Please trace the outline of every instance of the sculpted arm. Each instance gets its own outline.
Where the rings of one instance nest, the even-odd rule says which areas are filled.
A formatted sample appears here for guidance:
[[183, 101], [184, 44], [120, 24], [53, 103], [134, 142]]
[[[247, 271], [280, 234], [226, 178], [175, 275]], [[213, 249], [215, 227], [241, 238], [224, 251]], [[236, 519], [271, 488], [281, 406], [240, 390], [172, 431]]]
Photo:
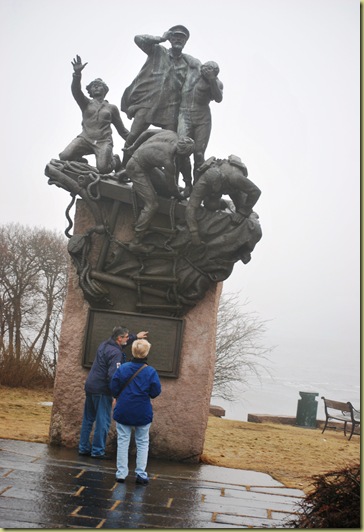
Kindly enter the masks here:
[[158, 36], [144, 35], [139, 35], [135, 36], [134, 41], [141, 50], [148, 55], [150, 55], [153, 50], [154, 45], [159, 44], [166, 41], [168, 39], [169, 33], [165, 32], [162, 37]]
[[170, 195], [178, 199], [182, 199], [176, 184], [176, 167], [175, 162], [168, 157], [166, 157], [163, 165], [166, 182]]
[[147, 140], [156, 134], [161, 132], [161, 130], [159, 129], [148, 129], [139, 135], [139, 136], [132, 145], [123, 149], [124, 152], [129, 155], [132, 155], [139, 146], [140, 146]]
[[229, 195], [235, 206], [236, 212], [233, 216], [233, 222], [239, 224], [243, 218], [249, 216], [253, 207], [258, 199], [261, 193], [260, 189], [251, 181], [246, 176], [239, 177], [235, 175], [233, 178], [230, 178], [230, 182], [232, 186], [232, 189]]
[[230, 193], [229, 195], [234, 204], [236, 211], [236, 212], [233, 216], [233, 221], [234, 219], [235, 223], [240, 223], [244, 216], [244, 207], [246, 200], [247, 195], [244, 192], [236, 190], [236, 191]]
[[129, 134], [129, 132], [122, 121], [120, 113], [118, 109], [115, 105], [111, 105], [112, 115], [112, 123], [115, 127], [120, 136], [125, 140]]
[[217, 78], [210, 80], [210, 87], [211, 91], [212, 99], [218, 103], [222, 102], [223, 96], [223, 85], [221, 81]]
[[72, 64], [74, 70], [71, 87], [72, 94], [82, 111], [90, 100], [82, 93], [81, 85], [81, 79], [82, 75], [81, 73], [87, 64], [88, 63], [82, 64], [81, 57], [77, 55], [75, 59], [73, 59]]

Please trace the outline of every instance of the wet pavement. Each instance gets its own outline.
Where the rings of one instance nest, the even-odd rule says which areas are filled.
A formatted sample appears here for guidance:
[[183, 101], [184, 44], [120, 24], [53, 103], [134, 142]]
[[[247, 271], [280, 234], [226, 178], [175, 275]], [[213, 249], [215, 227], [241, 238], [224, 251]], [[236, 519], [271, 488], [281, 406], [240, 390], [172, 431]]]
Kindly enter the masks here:
[[134, 460], [131, 456], [129, 467], [130, 473], [124, 484], [115, 483], [115, 461], [105, 461], [79, 456], [75, 450], [48, 446], [44, 444], [0, 439], [0, 527], [5, 528], [161, 528], [284, 528], [287, 521], [297, 509], [297, 504], [304, 495], [302, 491], [288, 488], [268, 475], [252, 471], [224, 468], [202, 464], [186, 464], [150, 459], [148, 463], [149, 486], [136, 485], [133, 470]]

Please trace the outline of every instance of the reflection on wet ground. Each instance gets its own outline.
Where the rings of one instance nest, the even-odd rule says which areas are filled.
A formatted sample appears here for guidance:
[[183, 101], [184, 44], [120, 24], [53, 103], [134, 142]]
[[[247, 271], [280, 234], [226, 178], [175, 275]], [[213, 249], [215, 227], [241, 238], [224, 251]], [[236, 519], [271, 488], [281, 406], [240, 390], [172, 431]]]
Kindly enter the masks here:
[[[286, 488], [266, 474], [249, 471], [224, 468], [200, 464], [186, 464], [150, 459], [148, 465], [150, 484], [146, 486], [136, 485], [134, 474], [129, 475], [124, 484], [115, 483], [115, 461], [98, 461], [88, 457], [79, 457], [76, 450], [53, 447], [42, 444], [0, 439], [0, 527], [5, 528], [238, 528], [281, 528], [292, 515], [304, 493], [299, 490]], [[131, 457], [130, 471], [134, 463]]]

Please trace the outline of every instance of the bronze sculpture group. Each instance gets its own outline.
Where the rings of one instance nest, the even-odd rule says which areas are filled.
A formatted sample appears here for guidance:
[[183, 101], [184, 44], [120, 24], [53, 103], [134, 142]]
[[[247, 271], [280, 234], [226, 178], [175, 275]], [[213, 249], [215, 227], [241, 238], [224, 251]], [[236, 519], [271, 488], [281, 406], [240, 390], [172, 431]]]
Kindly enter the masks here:
[[[189, 37], [188, 29], [180, 25], [171, 28], [161, 36], [137, 35], [134, 42], [149, 56], [140, 72], [123, 93], [120, 108], [132, 122], [130, 132], [124, 125], [118, 108], [106, 100], [107, 86], [99, 77], [86, 86], [90, 99], [81, 90], [81, 73], [87, 64], [78, 55], [73, 61], [72, 93], [82, 112], [82, 132], [54, 159], [45, 167], [49, 182], [69, 191], [73, 197], [80, 196], [91, 210], [96, 224], [84, 235], [70, 235], [69, 251], [77, 268], [81, 287], [91, 304], [114, 304], [108, 297], [108, 282], [158, 298], [157, 304], [138, 305], [137, 311], [181, 316], [204, 295], [212, 283], [225, 280], [231, 273], [236, 261], [248, 262], [255, 245], [261, 238], [260, 217], [252, 210], [262, 192], [248, 177], [247, 168], [238, 156], [232, 155], [223, 160], [214, 157], [204, 160], [211, 131], [211, 101], [222, 102], [223, 86], [218, 77], [219, 67], [213, 60], [203, 64], [197, 59], [182, 52]], [[119, 202], [115, 200], [113, 214], [108, 218], [100, 207], [102, 201], [101, 184], [107, 181], [128, 192], [135, 211], [134, 237], [126, 242], [117, 242], [112, 233], [118, 214]], [[92, 233], [103, 234], [105, 251], [93, 273], [88, 258], [92, 244]], [[122, 160], [113, 150], [111, 124], [125, 141]], [[163, 202], [168, 204], [168, 220], [164, 227], [156, 227], [153, 221]], [[85, 156], [95, 154], [96, 167], [90, 166]], [[183, 188], [177, 184], [180, 173], [184, 182]], [[168, 49], [162, 44], [168, 40], [172, 46]]]

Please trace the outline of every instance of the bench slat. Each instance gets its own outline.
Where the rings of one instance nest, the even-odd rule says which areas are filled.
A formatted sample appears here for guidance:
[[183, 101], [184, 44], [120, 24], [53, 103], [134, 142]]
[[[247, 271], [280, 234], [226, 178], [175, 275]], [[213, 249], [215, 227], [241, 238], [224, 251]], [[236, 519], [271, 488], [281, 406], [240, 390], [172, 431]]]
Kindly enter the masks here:
[[340, 402], [326, 399], [324, 401], [327, 407], [342, 411], [343, 412], [348, 412], [350, 413], [352, 409], [349, 403]]

